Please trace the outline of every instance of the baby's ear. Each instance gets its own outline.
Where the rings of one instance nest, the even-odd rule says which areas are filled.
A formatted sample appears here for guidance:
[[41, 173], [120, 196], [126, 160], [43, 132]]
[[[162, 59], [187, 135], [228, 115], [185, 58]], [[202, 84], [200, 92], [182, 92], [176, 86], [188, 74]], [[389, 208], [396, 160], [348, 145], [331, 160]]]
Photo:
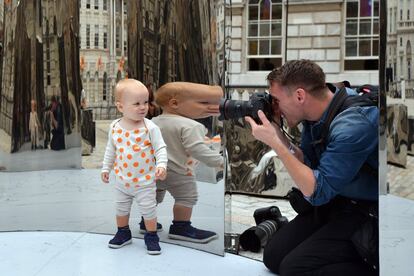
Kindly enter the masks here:
[[118, 110], [122, 112], [123, 107], [121, 102], [117, 101], [115, 102], [117, 103], [115, 103]]
[[168, 106], [175, 109], [176, 108], [178, 108], [178, 100], [175, 98], [171, 98], [168, 102]]

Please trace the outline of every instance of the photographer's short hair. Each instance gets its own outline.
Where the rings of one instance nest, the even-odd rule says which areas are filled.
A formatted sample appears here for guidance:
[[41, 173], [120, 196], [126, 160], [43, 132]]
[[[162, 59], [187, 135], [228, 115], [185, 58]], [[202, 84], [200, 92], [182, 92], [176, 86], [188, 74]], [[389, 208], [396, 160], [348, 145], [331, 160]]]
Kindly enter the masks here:
[[321, 96], [326, 86], [325, 81], [325, 74], [319, 65], [309, 60], [304, 59], [300, 60], [293, 60], [287, 62], [282, 66], [273, 70], [268, 74], [267, 79], [270, 86], [273, 82], [277, 82], [279, 85], [293, 89], [300, 87], [304, 89], [310, 93], [315, 96]]

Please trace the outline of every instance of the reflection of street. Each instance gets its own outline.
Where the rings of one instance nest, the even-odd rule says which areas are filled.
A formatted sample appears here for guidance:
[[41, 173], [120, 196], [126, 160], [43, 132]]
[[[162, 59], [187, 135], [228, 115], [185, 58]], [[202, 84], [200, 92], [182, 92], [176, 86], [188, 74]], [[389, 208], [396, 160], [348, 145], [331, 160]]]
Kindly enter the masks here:
[[406, 105], [407, 107], [408, 112], [408, 116], [414, 116], [414, 99], [406, 99], [404, 102], [400, 99], [387, 97], [387, 105], [399, 103], [402, 103]]
[[[0, 170], [15, 171], [26, 171], [43, 170], [47, 169], [49, 170], [67, 168], [79, 168], [81, 162], [80, 155], [80, 147], [74, 147], [69, 149], [57, 151], [49, 150], [24, 151], [11, 154], [0, 151]], [[22, 145], [30, 149], [30, 142]]]
[[92, 153], [86, 156], [82, 156], [82, 167], [90, 169], [95, 168], [102, 168], [102, 163], [106, 145], [108, 136], [108, 132], [109, 126], [112, 120], [98, 120], [94, 123], [96, 123], [96, 131], [95, 135], [96, 143]]
[[407, 163], [406, 168], [404, 168], [392, 165], [388, 165], [387, 178], [389, 184], [390, 192], [388, 193], [395, 195], [414, 200], [414, 156], [407, 155]]
[[[404, 168], [392, 165], [388, 165], [387, 174], [387, 180], [389, 184], [389, 193], [395, 195], [414, 200], [414, 156], [407, 155], [407, 161], [406, 168]], [[414, 99], [406, 99], [403, 103], [402, 99], [399, 99], [387, 97], [387, 105], [391, 104], [402, 103], [407, 106], [408, 116], [414, 116]]]

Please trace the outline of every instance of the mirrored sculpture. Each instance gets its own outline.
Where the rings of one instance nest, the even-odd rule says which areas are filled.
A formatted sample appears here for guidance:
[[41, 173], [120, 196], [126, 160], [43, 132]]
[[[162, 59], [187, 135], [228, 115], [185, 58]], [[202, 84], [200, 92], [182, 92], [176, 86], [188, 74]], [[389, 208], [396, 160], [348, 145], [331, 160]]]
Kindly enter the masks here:
[[16, 171], [73, 168], [80, 168], [80, 112], [79, 103], [81, 88], [81, 83], [79, 75], [79, 34], [78, 1], [54, 1], [5, 1], [4, 6], [4, 28], [2, 63], [2, 73], [0, 81], [0, 134], [1, 138], [0, 159], [0, 168], [4, 171]]
[[[108, 113], [96, 119], [97, 109], [93, 109], [95, 103], [113, 103], [113, 87], [117, 80], [126, 77], [137, 78], [155, 91], [163, 83], [180, 80], [199, 83], [216, 84], [223, 73], [217, 70], [215, 5], [217, 1], [124, 1], [118, 0], [108, 1], [105, 7], [96, 1], [99, 9], [106, 9], [111, 18], [128, 17], [121, 31], [129, 36], [120, 35], [119, 25], [109, 27], [110, 37], [106, 36], [110, 51], [119, 51], [119, 45], [115, 42], [122, 40], [124, 51], [128, 48], [128, 57], [124, 56], [109, 65], [100, 59], [96, 63], [96, 83], [103, 84], [95, 91], [103, 91], [94, 96], [90, 78], [83, 85], [79, 76], [95, 67], [95, 62], [88, 62], [88, 57], [79, 57], [79, 45], [88, 45], [88, 41], [80, 44], [80, 9], [87, 15], [95, 11], [83, 1], [44, 0], [40, 1], [20, 1], [13, 0], [5, 2], [4, 31], [1, 69], [0, 126], [0, 167], [4, 172], [0, 172], [0, 204], [1, 214], [0, 231], [81, 231], [108, 234], [108, 241], [116, 231], [113, 186], [101, 183], [100, 172], [109, 123], [100, 119], [115, 119], [119, 114], [114, 106], [108, 105]], [[183, 245], [221, 255], [224, 255], [224, 181], [216, 178], [216, 172], [199, 167], [202, 172], [198, 185], [199, 200], [193, 211], [192, 224], [197, 227], [214, 231], [218, 234], [218, 238], [204, 244], [173, 240], [167, 237], [172, 218], [173, 198], [167, 193], [163, 203], [157, 207], [158, 220], [165, 230], [159, 234], [162, 241]], [[141, 216], [133, 203], [130, 221], [133, 236], [143, 238], [139, 232]], [[89, 169], [75, 170], [62, 170], [70, 168], [80, 168], [81, 152], [81, 134], [84, 141], [83, 150], [87, 155], [82, 165]], [[211, 137], [217, 133], [212, 119], [202, 121], [208, 127]], [[101, 68], [115, 71], [116, 78], [105, 74], [101, 83]], [[91, 99], [89, 107], [84, 103], [84, 98]], [[31, 172], [8, 172], [28, 170]]]

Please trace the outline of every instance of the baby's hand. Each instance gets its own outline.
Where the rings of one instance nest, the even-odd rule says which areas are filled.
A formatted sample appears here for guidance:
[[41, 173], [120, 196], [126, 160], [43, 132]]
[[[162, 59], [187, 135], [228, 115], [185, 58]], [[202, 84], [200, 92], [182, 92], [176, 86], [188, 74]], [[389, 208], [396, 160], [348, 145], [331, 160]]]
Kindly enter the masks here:
[[158, 180], [164, 180], [166, 177], [166, 169], [162, 167], [157, 167], [156, 170], [155, 175], [155, 179]]
[[104, 183], [109, 183], [109, 172], [102, 172], [101, 174], [101, 178]]

